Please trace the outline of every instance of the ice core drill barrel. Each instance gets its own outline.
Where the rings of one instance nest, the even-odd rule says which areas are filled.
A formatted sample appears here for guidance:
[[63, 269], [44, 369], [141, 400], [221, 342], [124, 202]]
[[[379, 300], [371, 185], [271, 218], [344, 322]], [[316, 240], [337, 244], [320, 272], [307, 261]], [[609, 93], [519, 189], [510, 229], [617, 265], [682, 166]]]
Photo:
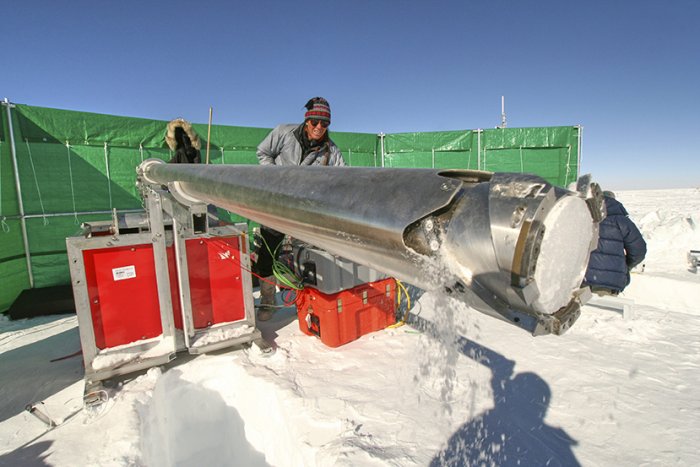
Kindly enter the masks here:
[[138, 183], [167, 185], [178, 201], [187, 204], [210, 203], [356, 262], [373, 268], [424, 289], [441, 289], [482, 312], [509, 322], [536, 334], [563, 333], [579, 315], [581, 301], [580, 286], [591, 249], [597, 241], [596, 206], [579, 193], [558, 188], [533, 175], [456, 170], [343, 167], [289, 167], [285, 166], [165, 164], [158, 160], [146, 160], [138, 168]]

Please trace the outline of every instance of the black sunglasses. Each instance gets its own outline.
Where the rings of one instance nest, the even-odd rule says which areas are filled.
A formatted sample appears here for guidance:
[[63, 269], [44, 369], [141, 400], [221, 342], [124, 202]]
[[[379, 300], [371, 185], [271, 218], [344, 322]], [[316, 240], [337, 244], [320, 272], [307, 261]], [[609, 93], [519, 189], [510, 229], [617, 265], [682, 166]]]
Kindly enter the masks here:
[[322, 120], [312, 119], [307, 120], [309, 121], [312, 127], [316, 127], [319, 123], [323, 128], [327, 128], [329, 126], [329, 122]]

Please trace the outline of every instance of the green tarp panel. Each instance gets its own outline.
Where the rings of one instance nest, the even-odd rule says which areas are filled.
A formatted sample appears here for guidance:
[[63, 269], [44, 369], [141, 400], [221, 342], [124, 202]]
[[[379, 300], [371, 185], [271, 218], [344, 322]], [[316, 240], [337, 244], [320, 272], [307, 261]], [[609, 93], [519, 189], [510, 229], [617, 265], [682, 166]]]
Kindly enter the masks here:
[[420, 133], [407, 133], [389, 134], [385, 136], [384, 147], [384, 167], [445, 168], [477, 169], [477, 163], [476, 144], [473, 144], [473, 131], [465, 131], [428, 132]]
[[48, 217], [35, 217], [27, 220], [28, 241], [30, 246], [31, 264], [34, 277], [34, 284], [36, 288], [64, 284], [68, 283], [69, 271], [65, 241], [66, 237], [79, 235], [81, 231], [80, 223], [101, 220], [108, 220], [112, 217], [106, 213], [101, 215], [84, 215]]
[[29, 279], [27, 271], [27, 265], [24, 250], [19, 220], [5, 219], [4, 227], [0, 232], [0, 312], [7, 310], [22, 290], [30, 287]]
[[414, 167], [457, 168], [498, 172], [520, 172], [533, 173], [541, 176], [551, 183], [560, 186], [565, 186], [576, 180], [578, 172], [579, 137], [580, 127], [547, 127], [543, 128], [502, 128], [479, 130], [389, 134], [384, 137], [384, 167]]
[[[109, 218], [111, 210], [142, 209], [141, 202], [135, 187], [135, 168], [148, 157], [169, 160], [172, 155], [164, 140], [167, 121], [115, 116], [29, 106], [19, 104], [11, 108], [13, 129], [34, 285], [40, 287], [69, 283], [65, 238], [78, 232], [82, 221]], [[560, 186], [576, 179], [578, 158], [578, 127], [555, 127], [546, 128], [476, 130], [389, 134], [380, 138], [377, 134], [332, 132], [332, 136], [350, 166], [423, 167], [477, 169], [499, 171], [533, 172]], [[6, 216], [5, 229], [0, 232], [0, 311], [4, 310], [29, 283], [11, 155], [6, 107], [3, 103], [0, 133], [0, 217]], [[213, 164], [257, 164], [256, 148], [270, 129], [212, 125], [208, 160]], [[206, 158], [207, 124], [193, 124], [202, 142], [202, 157]], [[234, 222], [246, 220], [219, 209], [221, 219]]]
[[580, 127], [547, 127], [545, 128], [513, 128], [484, 130], [480, 140], [481, 146], [481, 169], [489, 171], [503, 171], [533, 173], [541, 176], [551, 183], [564, 187], [576, 180], [578, 176]]

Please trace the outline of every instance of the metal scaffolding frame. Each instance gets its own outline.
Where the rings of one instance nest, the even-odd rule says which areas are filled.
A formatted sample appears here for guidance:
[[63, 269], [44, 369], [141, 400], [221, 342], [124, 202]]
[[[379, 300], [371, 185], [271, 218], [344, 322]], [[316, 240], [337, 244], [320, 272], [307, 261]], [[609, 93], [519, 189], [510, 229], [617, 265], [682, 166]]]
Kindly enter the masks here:
[[18, 202], [18, 206], [21, 229], [28, 274], [30, 288], [34, 288], [34, 279], [32, 269], [27, 230], [26, 225], [26, 217], [22, 197], [22, 193], [18, 167], [16, 147], [15, 143], [11, 110], [15, 106], [6, 98], [1, 102], [6, 110], [10, 143], [11, 159], [12, 159], [16, 193]]

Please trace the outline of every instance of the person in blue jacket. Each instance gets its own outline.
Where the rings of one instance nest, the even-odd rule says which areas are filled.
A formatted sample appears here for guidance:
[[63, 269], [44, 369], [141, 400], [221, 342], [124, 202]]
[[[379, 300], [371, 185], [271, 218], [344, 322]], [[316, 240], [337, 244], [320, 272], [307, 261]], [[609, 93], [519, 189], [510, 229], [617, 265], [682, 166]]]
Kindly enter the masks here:
[[643, 261], [647, 251], [647, 247], [640, 231], [629, 217], [627, 211], [621, 203], [615, 199], [615, 194], [606, 190], [604, 197], [607, 212], [607, 216], [599, 225], [599, 238], [597, 248], [591, 253], [587, 270], [585, 275], [584, 284], [590, 286], [592, 291], [600, 295], [617, 295], [630, 283], [630, 270]]

